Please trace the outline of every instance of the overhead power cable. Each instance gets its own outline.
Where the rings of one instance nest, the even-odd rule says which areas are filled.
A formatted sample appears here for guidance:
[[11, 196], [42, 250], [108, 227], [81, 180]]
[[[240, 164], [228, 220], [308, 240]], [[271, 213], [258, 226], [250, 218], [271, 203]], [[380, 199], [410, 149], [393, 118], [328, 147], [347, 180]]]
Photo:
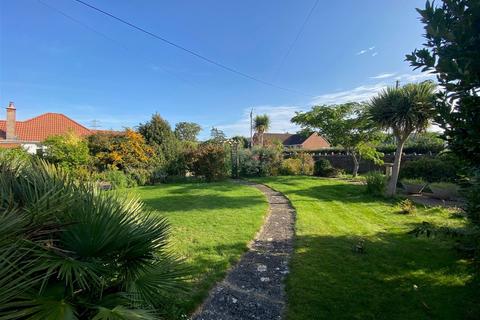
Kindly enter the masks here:
[[[81, 21], [59, 9], [52, 6], [41, 0], [36, 0], [40, 3], [46, 7], [68, 19], [81, 26], [114, 43], [121, 48], [127, 52], [134, 53], [135, 51], [127, 47], [127, 46], [102, 32], [99, 31], [85, 23]], [[184, 78], [168, 70], [167, 68], [160, 65], [157, 62], [149, 61], [147, 62], [154, 64], [164, 72], [181, 81], [189, 85], [194, 86], [198, 86], [191, 81]]]
[[72, 0], [74, 1], [103, 14], [124, 24], [148, 35], [167, 44], [190, 54], [204, 61], [214, 65], [227, 71], [271, 87], [282, 90], [306, 96], [310, 96], [312, 95], [307, 95], [295, 90], [280, 86], [275, 84], [258, 78], [243, 72], [207, 57], [176, 43], [156, 34], [134, 24], [116, 16], [110, 13], [81, 0]]
[[308, 14], [305, 18], [302, 24], [293, 41], [290, 45], [288, 49], [282, 58], [274, 74], [274, 79], [275, 79], [279, 71], [280, 71], [284, 64], [287, 58], [290, 54], [294, 47], [296, 43], [299, 39], [303, 32], [314, 11], [318, 4], [319, 0], [316, 0], [310, 10]]

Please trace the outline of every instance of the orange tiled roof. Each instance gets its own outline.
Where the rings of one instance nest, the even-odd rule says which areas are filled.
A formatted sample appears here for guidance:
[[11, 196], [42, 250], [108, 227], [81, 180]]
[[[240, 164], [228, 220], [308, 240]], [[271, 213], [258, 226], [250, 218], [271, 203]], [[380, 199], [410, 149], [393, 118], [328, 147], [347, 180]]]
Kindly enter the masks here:
[[[15, 133], [17, 140], [24, 141], [40, 142], [43, 141], [50, 136], [64, 134], [71, 131], [79, 135], [88, 135], [93, 133], [93, 131], [83, 126], [62, 114], [54, 113], [46, 113], [39, 116], [23, 121], [16, 121]], [[0, 120], [0, 141], [6, 138], [6, 120]]]

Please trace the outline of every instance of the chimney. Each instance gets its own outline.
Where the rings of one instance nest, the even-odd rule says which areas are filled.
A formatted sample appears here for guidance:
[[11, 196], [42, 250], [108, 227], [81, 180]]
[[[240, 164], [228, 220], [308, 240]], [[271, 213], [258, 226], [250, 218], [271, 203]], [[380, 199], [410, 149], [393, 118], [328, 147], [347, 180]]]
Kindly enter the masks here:
[[13, 102], [10, 102], [8, 107], [7, 108], [6, 129], [6, 140], [15, 140], [16, 138], [15, 132], [16, 120], [16, 109]]

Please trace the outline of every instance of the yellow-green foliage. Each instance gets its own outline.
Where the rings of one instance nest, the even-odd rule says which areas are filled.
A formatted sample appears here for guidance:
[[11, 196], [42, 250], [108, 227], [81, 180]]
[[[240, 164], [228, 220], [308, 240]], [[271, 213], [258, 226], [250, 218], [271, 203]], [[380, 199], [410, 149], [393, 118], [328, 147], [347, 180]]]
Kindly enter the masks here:
[[87, 165], [90, 163], [90, 157], [87, 143], [85, 139], [77, 135], [73, 132], [69, 132], [63, 135], [51, 136], [44, 141], [45, 148], [44, 157], [49, 161], [65, 168], [72, 169]]
[[301, 152], [296, 154], [291, 158], [286, 159], [282, 161], [280, 172], [283, 175], [312, 175], [314, 170], [314, 162], [313, 158], [309, 153]]

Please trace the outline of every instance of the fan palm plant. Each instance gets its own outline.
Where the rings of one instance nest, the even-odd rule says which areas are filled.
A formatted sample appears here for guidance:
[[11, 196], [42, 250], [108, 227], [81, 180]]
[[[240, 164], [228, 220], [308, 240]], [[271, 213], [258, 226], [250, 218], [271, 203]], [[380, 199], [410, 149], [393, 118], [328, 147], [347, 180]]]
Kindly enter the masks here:
[[384, 90], [370, 100], [368, 111], [368, 116], [373, 123], [384, 129], [391, 129], [396, 141], [396, 147], [395, 158], [392, 170], [392, 174], [387, 187], [387, 195], [394, 195], [396, 191], [396, 187], [399, 173], [402, 153], [406, 141], [413, 132], [425, 130], [429, 125], [434, 115], [435, 92], [435, 84], [430, 81], [408, 84], [402, 87], [396, 88], [390, 87]]
[[138, 200], [123, 198], [113, 193], [101, 192], [92, 185], [77, 183], [61, 170], [43, 161], [36, 161], [19, 164], [0, 160], [0, 319], [156, 319], [166, 296], [170, 295], [173, 290], [182, 290], [184, 270], [179, 261], [168, 252], [166, 248], [169, 226], [165, 219], [151, 214]]
[[261, 144], [263, 147], [264, 143], [264, 134], [270, 127], [270, 120], [269, 115], [266, 114], [262, 115], [257, 115], [254, 120], [254, 128], [260, 138]]

